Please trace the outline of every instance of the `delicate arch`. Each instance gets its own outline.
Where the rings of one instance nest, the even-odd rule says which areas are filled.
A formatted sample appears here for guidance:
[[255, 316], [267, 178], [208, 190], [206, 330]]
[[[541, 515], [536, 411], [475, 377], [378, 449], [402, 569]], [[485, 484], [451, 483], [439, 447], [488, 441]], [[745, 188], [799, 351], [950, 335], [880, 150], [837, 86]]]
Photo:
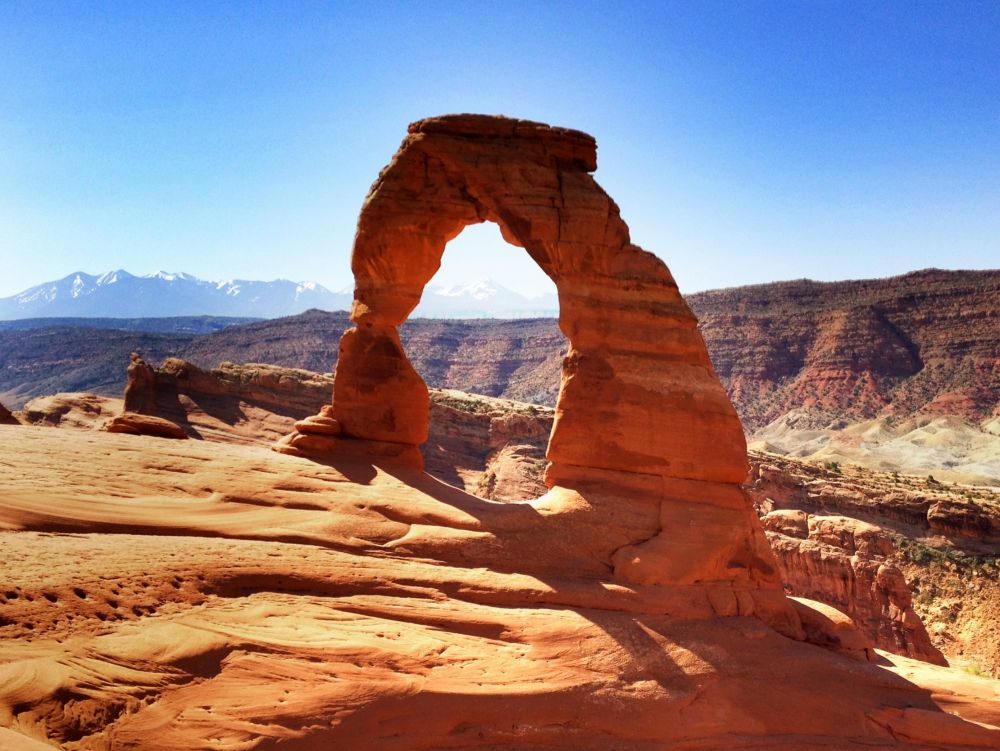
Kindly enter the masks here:
[[547, 484], [567, 486], [603, 479], [608, 472], [644, 476], [643, 483], [659, 477], [739, 483], [746, 472], [745, 442], [738, 418], [710, 365], [705, 345], [668, 269], [657, 257], [632, 244], [616, 205], [589, 174], [596, 169], [596, 141], [585, 133], [501, 117], [454, 115], [414, 122], [399, 150], [372, 187], [361, 212], [351, 260], [356, 286], [351, 318], [356, 326], [344, 334], [336, 372], [332, 411], [343, 437], [369, 441], [411, 461], [427, 437], [428, 399], [426, 386], [411, 366], [400, 343], [397, 329], [419, 302], [424, 287], [437, 270], [446, 244], [470, 224], [493, 220], [506, 240], [524, 248], [558, 287], [561, 327], [569, 342], [548, 456]]

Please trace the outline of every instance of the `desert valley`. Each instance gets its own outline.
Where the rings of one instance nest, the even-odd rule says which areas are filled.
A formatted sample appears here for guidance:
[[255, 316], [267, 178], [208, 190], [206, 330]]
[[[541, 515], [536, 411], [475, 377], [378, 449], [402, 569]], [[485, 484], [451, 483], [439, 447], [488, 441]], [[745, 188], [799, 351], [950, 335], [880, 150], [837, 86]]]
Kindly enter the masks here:
[[[635, 749], [996, 749], [1000, 736], [1000, 272], [926, 270], [888, 279], [829, 283], [785, 282], [682, 295], [665, 263], [633, 244], [617, 205], [595, 181], [596, 143], [582, 132], [499, 116], [454, 115], [416, 121], [364, 201], [353, 251], [354, 292], [349, 313], [312, 311], [268, 320], [199, 317], [11, 320], [0, 327], [0, 687], [0, 749]], [[467, 225], [491, 221], [542, 268], [559, 290], [559, 319], [409, 320], [449, 243]]]

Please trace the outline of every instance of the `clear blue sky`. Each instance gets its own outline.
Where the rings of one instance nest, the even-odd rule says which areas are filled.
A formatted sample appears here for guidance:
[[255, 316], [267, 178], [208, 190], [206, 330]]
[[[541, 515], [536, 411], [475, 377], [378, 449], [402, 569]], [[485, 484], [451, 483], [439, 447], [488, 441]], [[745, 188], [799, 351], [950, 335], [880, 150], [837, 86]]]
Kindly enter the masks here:
[[[619, 204], [636, 242], [666, 259], [684, 291], [800, 277], [831, 279], [883, 276], [926, 267], [1000, 267], [1000, 3], [992, 2], [615, 2], [272, 2], [54, 3], [33, 1], [0, 3], [0, 297], [77, 270], [184, 271], [206, 278], [313, 279], [334, 289], [350, 284], [349, 255], [357, 214], [368, 187], [396, 149], [410, 120], [458, 111], [508, 114], [586, 130], [600, 143], [597, 179]], [[440, 282], [488, 277], [533, 293], [543, 288], [524, 252], [506, 245], [494, 229], [465, 233], [449, 249]]]

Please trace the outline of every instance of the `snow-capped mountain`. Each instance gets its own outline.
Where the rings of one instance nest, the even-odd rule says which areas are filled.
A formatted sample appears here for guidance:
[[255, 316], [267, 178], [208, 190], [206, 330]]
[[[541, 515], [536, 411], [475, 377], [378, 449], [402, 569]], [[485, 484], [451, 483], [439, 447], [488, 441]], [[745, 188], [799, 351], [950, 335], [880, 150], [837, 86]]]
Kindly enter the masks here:
[[334, 310], [350, 308], [351, 296], [333, 293], [315, 282], [229, 280], [223, 281], [204, 281], [189, 274], [160, 272], [138, 277], [120, 269], [96, 276], [80, 272], [29, 289], [15, 296], [0, 299], [0, 319], [7, 320], [40, 317], [162, 317], [188, 315], [209, 315], [271, 318], [298, 313], [311, 308]]
[[513, 291], [491, 280], [485, 280], [462, 285], [427, 285], [420, 303], [412, 315], [416, 317], [443, 318], [522, 318], [558, 316], [559, 305], [556, 295], [545, 295], [537, 297], [528, 297]]
[[[230, 280], [206, 281], [185, 273], [158, 273], [140, 276], [119, 269], [99, 275], [77, 272], [58, 280], [38, 285], [12, 297], [0, 298], [0, 321], [42, 317], [97, 317], [124, 318], [204, 315], [273, 318], [300, 313], [311, 308], [333, 311], [349, 309], [354, 298], [351, 288], [334, 293], [316, 282]], [[532, 298], [521, 295], [491, 281], [479, 281], [472, 284], [428, 287], [414, 316], [437, 318], [516, 318], [553, 316], [558, 314], [558, 301], [554, 295]]]

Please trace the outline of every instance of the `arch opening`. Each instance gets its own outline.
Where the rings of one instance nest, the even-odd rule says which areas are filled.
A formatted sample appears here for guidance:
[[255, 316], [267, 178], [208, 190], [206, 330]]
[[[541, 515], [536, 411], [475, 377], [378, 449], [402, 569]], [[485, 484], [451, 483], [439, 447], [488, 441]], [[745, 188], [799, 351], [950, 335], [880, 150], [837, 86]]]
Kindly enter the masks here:
[[[484, 499], [508, 502], [529, 501], [545, 493], [543, 478], [563, 359], [569, 344], [556, 323], [558, 304], [555, 285], [522, 248], [506, 241], [493, 221], [466, 226], [444, 249], [438, 271], [425, 287], [423, 296], [409, 320], [427, 313], [437, 319], [432, 327], [409, 331], [406, 322], [401, 327], [403, 347], [426, 382], [440, 387], [429, 387], [428, 439], [421, 447], [425, 471], [439, 480]], [[533, 298], [485, 276], [496, 269], [513, 285], [549, 291]], [[445, 358], [446, 350], [456, 355]]]
[[712, 369], [697, 323], [663, 261], [632, 244], [617, 206], [595, 181], [596, 143], [581, 132], [501, 117], [458, 115], [413, 122], [403, 144], [372, 187], [359, 218], [352, 258], [356, 292], [350, 316], [355, 325], [342, 336], [329, 417], [334, 440], [314, 435], [291, 436], [281, 447], [289, 452], [351, 454], [422, 468], [419, 446], [427, 440], [429, 400], [426, 385], [410, 363], [400, 341], [399, 326], [411, 315], [440, 264], [445, 245], [469, 225], [495, 221], [507, 242], [522, 247], [558, 288], [559, 327], [568, 341], [548, 453], [545, 485], [572, 488], [596, 483], [615, 488], [636, 487], [655, 494], [663, 481], [686, 480], [740, 483], [746, 471], [745, 441], [737, 416]]
[[[469, 535], [465, 522], [440, 538], [407, 535], [405, 550], [434, 557], [458, 544], [469, 557], [531, 568], [540, 550], [560, 544], [556, 570], [585, 571], [645, 584], [721, 584], [728, 594], [718, 607], [742, 614], [770, 606], [780, 622], [788, 610], [762, 534], [740, 485], [747, 472], [745, 439], [737, 416], [713, 370], [695, 319], [663, 261], [633, 244], [616, 205], [591, 176], [596, 168], [596, 142], [584, 133], [509, 118], [477, 115], [454, 115], [413, 122], [401, 147], [373, 185], [360, 217], [351, 261], [356, 283], [351, 318], [355, 326], [342, 335], [332, 404], [280, 442], [279, 451], [380, 467], [423, 488], [446, 506], [475, 516], [482, 528]], [[548, 447], [544, 482], [549, 491], [530, 503], [506, 507], [472, 499], [413, 471], [425, 467], [419, 448], [428, 438], [429, 391], [404, 352], [399, 332], [439, 268], [445, 246], [469, 225], [495, 221], [507, 242], [523, 247], [558, 288], [560, 329], [568, 342]], [[765, 599], [735, 597], [735, 584], [768, 590]], [[425, 510], [417, 510], [412, 524], [426, 525]], [[712, 534], [703, 534], [702, 520], [710, 522]], [[707, 592], [705, 608], [717, 607]], [[516, 530], [503, 545], [496, 540]]]

